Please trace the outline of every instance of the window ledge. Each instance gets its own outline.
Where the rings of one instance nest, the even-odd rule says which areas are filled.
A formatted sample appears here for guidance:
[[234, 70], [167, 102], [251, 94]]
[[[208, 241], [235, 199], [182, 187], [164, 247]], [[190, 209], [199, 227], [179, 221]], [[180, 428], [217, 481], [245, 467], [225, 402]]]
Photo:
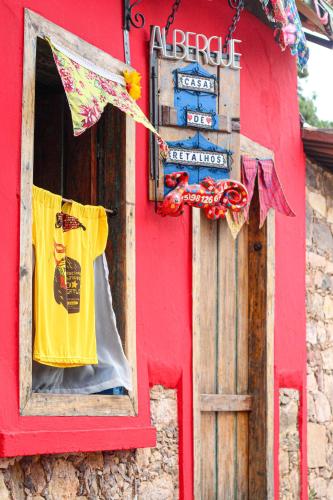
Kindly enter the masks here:
[[56, 453], [67, 453], [90, 452], [104, 450], [114, 450], [144, 448], [156, 446], [156, 429], [150, 425], [146, 427], [128, 428], [123, 428], [63, 431], [30, 431], [4, 432], [0, 433], [0, 457], [9, 457], [14, 456]]
[[33, 393], [26, 405], [21, 411], [21, 415], [39, 416], [134, 416], [135, 412], [133, 404], [129, 396], [103, 395], [104, 396], [92, 395], [79, 395], [57, 394], [51, 394]]

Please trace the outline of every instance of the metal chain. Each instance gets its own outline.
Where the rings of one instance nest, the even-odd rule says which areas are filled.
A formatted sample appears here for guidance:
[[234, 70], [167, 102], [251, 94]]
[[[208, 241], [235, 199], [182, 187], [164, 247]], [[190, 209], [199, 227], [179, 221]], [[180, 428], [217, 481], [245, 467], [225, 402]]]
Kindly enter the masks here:
[[175, 0], [172, 7], [170, 15], [168, 16], [165, 28], [165, 35], [167, 36], [170, 27], [173, 23], [175, 18], [175, 15], [179, 8], [181, 1], [182, 0]]
[[[234, 15], [226, 37], [225, 42], [222, 48], [222, 52], [226, 52], [228, 44], [232, 36], [235, 31], [240, 18], [241, 13], [244, 8], [244, 0], [237, 0], [237, 8], [235, 5], [236, 1], [234, 0], [231, 5], [237, 9], [235, 15]], [[167, 36], [170, 27], [173, 23], [181, 2], [181, 0], [175, 0], [172, 7], [170, 15], [168, 16], [165, 28], [165, 35]]]
[[225, 40], [225, 43], [223, 44], [222, 51], [225, 52], [227, 51], [227, 47], [230, 40], [231, 39], [234, 32], [235, 31], [240, 18], [241, 13], [244, 8], [244, 0], [239, 0], [237, 4], [237, 10], [232, 20], [232, 22], [229, 28], [228, 33]]

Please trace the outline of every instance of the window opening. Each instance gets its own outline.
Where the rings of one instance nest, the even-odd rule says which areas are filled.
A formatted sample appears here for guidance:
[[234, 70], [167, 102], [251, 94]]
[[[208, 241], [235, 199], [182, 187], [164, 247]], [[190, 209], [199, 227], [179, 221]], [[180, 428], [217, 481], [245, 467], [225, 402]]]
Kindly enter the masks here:
[[[101, 292], [101, 287], [97, 282], [100, 277], [104, 278], [105, 264], [111, 272], [108, 277], [118, 329], [123, 347], [125, 346], [125, 309], [124, 284], [125, 226], [124, 200], [125, 194], [124, 159], [125, 115], [115, 107], [108, 105], [97, 124], [78, 137], [74, 137], [70, 112], [61, 80], [54, 62], [50, 46], [45, 40], [37, 38], [35, 102], [35, 122], [33, 179], [34, 185], [80, 203], [108, 207], [117, 207], [117, 217], [108, 217], [109, 236], [105, 252], [105, 261], [103, 256], [97, 258], [94, 265], [96, 300]], [[110, 347], [98, 317], [98, 303], [96, 301], [96, 331], [97, 351], [103, 362], [96, 365], [72, 368], [57, 368], [40, 364], [34, 361], [32, 370], [33, 388], [36, 392], [104, 394], [126, 395], [129, 391], [122, 385], [108, 387], [108, 355]], [[119, 352], [117, 362], [123, 361]], [[111, 319], [111, 329], [115, 330], [115, 326]], [[103, 293], [108, 293], [106, 285]], [[119, 350], [119, 346], [115, 345], [115, 351]], [[57, 300], [62, 301], [61, 293]], [[110, 365], [109, 372], [113, 370]], [[113, 331], [114, 336], [118, 331]]]

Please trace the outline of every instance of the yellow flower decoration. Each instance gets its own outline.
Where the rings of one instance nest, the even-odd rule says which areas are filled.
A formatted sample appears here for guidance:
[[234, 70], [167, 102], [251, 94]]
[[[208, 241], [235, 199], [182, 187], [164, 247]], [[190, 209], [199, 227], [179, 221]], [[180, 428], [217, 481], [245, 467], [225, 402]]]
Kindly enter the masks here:
[[123, 74], [126, 82], [126, 88], [131, 97], [135, 100], [138, 100], [141, 96], [141, 87], [140, 83], [141, 79], [141, 75], [136, 71], [135, 70], [131, 71], [125, 70]]

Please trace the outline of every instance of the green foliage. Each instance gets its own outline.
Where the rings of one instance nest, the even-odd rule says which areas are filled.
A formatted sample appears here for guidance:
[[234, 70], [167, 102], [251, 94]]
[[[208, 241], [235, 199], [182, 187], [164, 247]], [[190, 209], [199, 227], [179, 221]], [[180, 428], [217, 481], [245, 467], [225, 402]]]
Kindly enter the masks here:
[[306, 67], [304, 68], [302, 69], [304, 70], [300, 70], [299, 67], [297, 71], [298, 73], [298, 78], [300, 79], [305, 78], [309, 76], [309, 73], [307, 67]]
[[317, 494], [311, 487], [309, 490], [309, 500], [317, 500], [318, 498]]
[[305, 97], [302, 93], [302, 89], [300, 85], [298, 86], [299, 106], [300, 112], [304, 119], [309, 125], [319, 128], [333, 128], [333, 121], [322, 120], [318, 119], [316, 102], [317, 96], [314, 92], [311, 97]]

